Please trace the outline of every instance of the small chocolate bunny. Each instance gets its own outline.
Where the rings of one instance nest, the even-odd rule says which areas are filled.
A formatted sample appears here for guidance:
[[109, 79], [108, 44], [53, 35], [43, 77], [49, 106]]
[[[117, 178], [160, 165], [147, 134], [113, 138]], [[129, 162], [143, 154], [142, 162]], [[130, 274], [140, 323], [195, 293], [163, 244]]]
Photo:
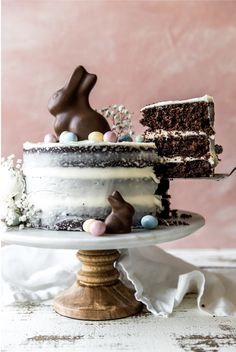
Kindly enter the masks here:
[[89, 103], [89, 95], [97, 80], [97, 76], [93, 74], [88, 73], [83, 66], [78, 66], [75, 70], [67, 84], [52, 95], [48, 104], [48, 108], [51, 114], [55, 116], [55, 121], [54, 128], [58, 137], [63, 131], [69, 131], [75, 133], [78, 137], [79, 140], [88, 139], [89, 132], [98, 131], [104, 133], [110, 130], [109, 124], [106, 119], [96, 111], [92, 109]]
[[107, 217], [105, 220], [106, 228], [106, 232], [109, 233], [127, 233], [131, 232], [132, 220], [135, 211], [132, 205], [126, 202], [118, 191], [114, 191], [108, 198], [108, 200], [112, 207], [112, 211]]

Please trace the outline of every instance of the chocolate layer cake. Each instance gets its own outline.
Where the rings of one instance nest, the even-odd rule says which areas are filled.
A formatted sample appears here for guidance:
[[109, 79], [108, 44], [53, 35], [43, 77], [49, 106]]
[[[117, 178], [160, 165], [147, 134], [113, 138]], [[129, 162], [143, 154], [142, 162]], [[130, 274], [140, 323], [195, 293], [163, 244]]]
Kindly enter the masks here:
[[89, 218], [94, 218], [104, 220], [110, 212], [111, 208], [107, 198], [115, 190], [120, 192], [125, 200], [135, 207], [135, 215], [133, 219], [133, 227], [139, 227], [141, 218], [145, 215], [150, 214], [154, 216], [162, 211], [161, 197], [154, 193], [159, 182], [153, 171], [153, 164], [158, 163], [159, 158], [156, 152], [155, 143], [142, 143], [126, 142], [118, 143], [81, 141], [67, 144], [57, 143], [39, 143], [35, 144], [29, 143], [24, 143], [24, 172], [26, 183], [26, 189], [30, 203], [35, 207], [35, 215], [31, 220], [32, 226], [57, 230], [81, 230], [82, 223]]
[[215, 167], [218, 162], [218, 157], [217, 152], [222, 151], [220, 147], [216, 151], [215, 144], [214, 119], [214, 102], [212, 97], [206, 95], [202, 97], [179, 101], [169, 101], [156, 103], [146, 106], [141, 110], [143, 117], [140, 122], [149, 128], [144, 132], [145, 141], [150, 142], [154, 142], [157, 148], [157, 153], [162, 157], [162, 162], [157, 163], [155, 167], [155, 171], [157, 175], [171, 178], [204, 177], [213, 176]]

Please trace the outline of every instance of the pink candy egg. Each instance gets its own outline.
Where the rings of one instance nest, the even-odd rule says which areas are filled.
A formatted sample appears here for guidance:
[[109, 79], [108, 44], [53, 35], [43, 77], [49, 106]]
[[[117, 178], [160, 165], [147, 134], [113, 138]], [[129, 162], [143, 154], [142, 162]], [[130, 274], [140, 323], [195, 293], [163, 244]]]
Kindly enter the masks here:
[[103, 140], [106, 142], [110, 142], [115, 143], [117, 140], [117, 134], [113, 131], [109, 131], [105, 133], [103, 137]]
[[44, 142], [47, 143], [56, 143], [58, 141], [56, 136], [52, 134], [48, 133], [50, 134], [46, 134], [44, 138]]
[[90, 233], [95, 236], [99, 236], [104, 234], [106, 230], [106, 227], [105, 223], [99, 220], [97, 220], [92, 223], [91, 224], [89, 228]]

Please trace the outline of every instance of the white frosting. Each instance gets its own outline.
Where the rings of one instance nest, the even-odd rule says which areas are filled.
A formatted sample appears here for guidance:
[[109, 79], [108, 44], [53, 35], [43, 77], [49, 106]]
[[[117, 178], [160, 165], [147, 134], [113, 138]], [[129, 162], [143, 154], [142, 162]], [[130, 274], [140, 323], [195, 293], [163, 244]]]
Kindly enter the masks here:
[[92, 145], [99, 146], [107, 146], [116, 148], [117, 146], [122, 145], [134, 148], [138, 148], [140, 147], [148, 149], [155, 149], [155, 144], [153, 143], [148, 143], [140, 142], [142, 143], [136, 142], [119, 142], [115, 143], [107, 142], [94, 142], [86, 140], [82, 140], [84, 141], [71, 142], [67, 143], [46, 143], [42, 142], [38, 143], [25, 142], [22, 147], [26, 150], [28, 150], [38, 148], [45, 148], [49, 150], [54, 147], [58, 147], [58, 148], [62, 147], [81, 146], [94, 146]]
[[25, 176], [30, 177], [47, 177], [73, 179], [101, 179], [105, 180], [114, 179], [124, 179], [141, 178], [139, 179], [147, 178], [151, 178], [157, 181], [153, 171], [152, 167], [138, 168], [126, 168], [118, 167], [114, 168], [110, 167], [106, 168], [90, 168], [68, 167], [44, 167], [46, 168], [36, 167], [33, 168], [29, 167], [24, 167], [23, 170]]
[[215, 139], [211, 137], [209, 139], [209, 151], [211, 156], [209, 161], [214, 168], [217, 164], [218, 164], [219, 160], [217, 155], [215, 151]]
[[[145, 136], [146, 138], [150, 138], [152, 140], [156, 138], [157, 137], [164, 137], [168, 138], [169, 136], [173, 137], [177, 137], [181, 136], [185, 137], [186, 136], [196, 136], [203, 135], [207, 136], [207, 133], [206, 133], [202, 131], [195, 132], [197, 131], [183, 131], [175, 130], [169, 131], [161, 129], [158, 130], [145, 132]], [[213, 135], [208, 138], [215, 138], [214, 135]]]
[[[106, 207], [110, 207], [110, 205], [106, 198], [102, 196], [87, 194], [80, 198], [77, 196], [66, 196], [66, 194], [62, 194], [58, 193], [52, 194], [46, 191], [41, 192], [29, 194], [28, 198], [30, 203], [34, 205], [37, 208], [47, 211], [51, 209], [55, 209], [59, 210], [62, 209], [66, 212], [67, 210], [72, 211], [74, 207], [75, 209], [89, 207], [99, 207], [103, 208]], [[137, 195], [133, 196], [129, 195], [123, 197], [125, 200], [134, 206], [140, 206], [147, 209], [154, 204], [159, 205], [160, 201], [153, 195], [147, 194], [145, 195]]]
[[31, 221], [39, 221], [44, 226], [48, 226], [52, 229], [56, 223], [67, 219], [74, 216], [85, 220], [87, 217], [96, 218], [104, 218], [111, 212], [111, 207], [108, 201], [108, 197], [114, 190], [118, 190], [122, 195], [126, 201], [133, 205], [135, 209], [134, 224], [136, 226], [140, 223], [140, 219], [147, 214], [152, 214], [154, 215], [162, 210], [161, 197], [154, 195], [157, 185], [151, 178], [136, 178], [106, 179], [102, 178], [80, 179], [45, 177], [37, 176], [33, 177], [27, 175], [28, 197], [29, 203], [33, 205], [39, 212], [38, 218], [36, 217]]
[[218, 160], [216, 160], [214, 155], [210, 155], [210, 157], [208, 158], [204, 157], [206, 156], [196, 158], [192, 157], [185, 157], [177, 156], [169, 158], [167, 157], [163, 157], [163, 162], [166, 163], [164, 162], [173, 163], [171, 162], [176, 163], [174, 162], [178, 163], [190, 161], [204, 160], [209, 162], [212, 166], [216, 166]]
[[147, 105], [141, 109], [141, 111], [146, 110], [144, 109], [155, 107], [168, 105], [181, 104], [189, 103], [200, 102], [214, 102], [213, 97], [208, 95], [203, 95], [205, 96], [194, 98], [182, 100], [168, 101], [164, 101], [155, 103], [148, 105]]
[[[163, 210], [162, 201], [162, 197], [159, 195], [154, 195], [154, 202], [157, 207], [157, 209], [158, 211]], [[150, 207], [150, 204], [149, 205]]]
[[[133, 220], [136, 227], [139, 224], [141, 217], [149, 213], [154, 215], [162, 210], [161, 198], [154, 194], [159, 180], [155, 177], [152, 167], [145, 167], [141, 168], [133, 167], [107, 167], [103, 168], [93, 167], [62, 167], [58, 166], [52, 167], [40, 167], [40, 161], [35, 163], [33, 167], [27, 162], [23, 170], [26, 177], [27, 191], [30, 203], [39, 211], [38, 219], [31, 219], [39, 222], [43, 226], [48, 226], [53, 229], [55, 224], [74, 216], [78, 218], [87, 219], [83, 217], [105, 218], [109, 214], [111, 207], [107, 199], [110, 194], [115, 190], [119, 191], [127, 202], [133, 205], [135, 209], [135, 215]], [[37, 159], [38, 152], [34, 157]], [[56, 156], [60, 157], [60, 153]]]

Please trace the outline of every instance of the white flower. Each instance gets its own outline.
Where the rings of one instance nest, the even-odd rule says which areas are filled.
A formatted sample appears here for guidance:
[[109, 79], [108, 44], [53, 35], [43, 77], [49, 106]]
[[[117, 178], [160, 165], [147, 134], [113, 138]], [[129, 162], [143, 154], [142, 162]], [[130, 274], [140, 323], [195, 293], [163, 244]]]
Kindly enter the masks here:
[[0, 200], [0, 220], [3, 220], [7, 218], [7, 215], [10, 208], [14, 208], [14, 203], [13, 199], [3, 200], [1, 197]]
[[22, 222], [26, 222], [27, 219], [26, 216], [27, 215], [23, 215], [18, 219]]
[[24, 190], [24, 183], [23, 178], [20, 172], [7, 167], [8, 166], [3, 164], [0, 168], [0, 181], [1, 179], [0, 186], [0, 200], [6, 202], [4, 201], [8, 201], [17, 195], [18, 199], [22, 194]]
[[21, 202], [21, 198], [22, 198], [25, 186], [23, 175], [21, 169], [14, 170], [14, 154], [6, 159], [1, 159], [0, 172], [0, 219], [8, 226], [15, 226], [19, 224], [20, 211], [20, 207], [18, 206]]
[[9, 211], [8, 212], [6, 218], [6, 224], [9, 226], [15, 226], [19, 225], [20, 221], [20, 218], [19, 213], [18, 213], [16, 208], [14, 209], [15, 208], [11, 208], [7, 210]]

